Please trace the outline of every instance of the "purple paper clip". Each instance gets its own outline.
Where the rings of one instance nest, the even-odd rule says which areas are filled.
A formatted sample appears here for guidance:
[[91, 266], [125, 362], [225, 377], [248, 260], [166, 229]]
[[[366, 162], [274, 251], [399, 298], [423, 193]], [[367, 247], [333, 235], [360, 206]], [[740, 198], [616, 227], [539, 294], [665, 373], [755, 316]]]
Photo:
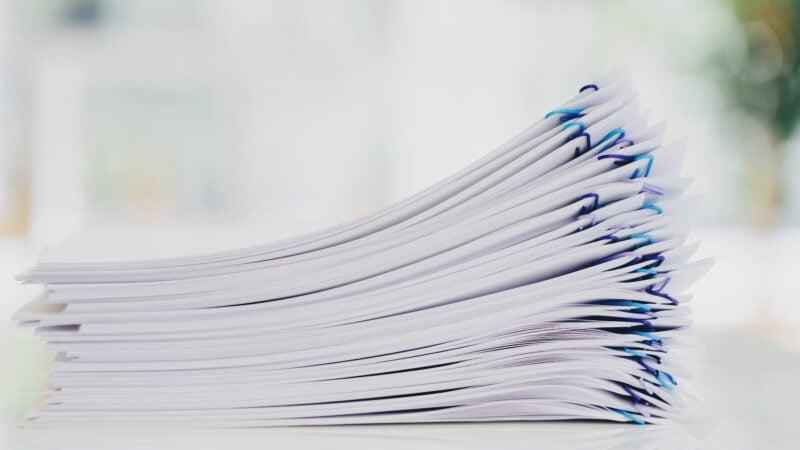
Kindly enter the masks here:
[[638, 394], [627, 386], [626, 385], [622, 385], [623, 390], [625, 390], [628, 394], [630, 396], [637, 402], [641, 401], [642, 399]]
[[640, 384], [647, 393], [651, 395], [655, 393], [652, 387], [652, 384], [649, 383], [641, 377], [638, 379]]
[[[653, 195], [664, 195], [664, 191], [653, 185], [641, 181], [643, 178], [629, 178], [624, 180], [624, 182], [632, 183], [636, 183], [638, 182], [642, 184], [641, 191], [642, 192]], [[601, 155], [604, 156], [615, 156], [613, 155]], [[622, 156], [621, 154], [616, 156]], [[650, 206], [655, 206], [654, 204]]]
[[663, 191], [657, 187], [651, 184], [645, 183], [643, 181], [642, 186], [642, 192], [648, 193], [654, 195], [664, 195], [664, 191]]
[[650, 418], [651, 414], [647, 411], [642, 409], [640, 403], [635, 401], [633, 406], [636, 411], [646, 418]]
[[636, 358], [637, 362], [646, 370], [651, 373], [655, 375], [658, 373], [658, 370], [646, 363], [643, 358]]

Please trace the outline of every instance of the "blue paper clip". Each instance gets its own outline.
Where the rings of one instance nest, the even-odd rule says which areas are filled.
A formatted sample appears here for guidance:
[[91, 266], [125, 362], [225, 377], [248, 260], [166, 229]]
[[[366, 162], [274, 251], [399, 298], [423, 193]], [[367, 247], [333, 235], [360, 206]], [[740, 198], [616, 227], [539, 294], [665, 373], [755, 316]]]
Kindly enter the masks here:
[[558, 120], [561, 122], [565, 122], [574, 118], [583, 117], [583, 112], [579, 109], [557, 109], [547, 113], [544, 118], [546, 119], [558, 114], [564, 115]]
[[566, 123], [562, 128], [562, 130], [566, 130], [571, 127], [577, 126], [580, 127], [580, 132], [582, 132], [586, 130], [586, 124], [581, 121], [571, 121], [573, 122]]
[[657, 379], [661, 385], [662, 386], [669, 391], [671, 391], [674, 389], [672, 385], [664, 378], [663, 372], [659, 371], [657, 371], [656, 376]]
[[663, 209], [660, 207], [656, 205], [652, 204], [644, 204], [642, 207], [642, 209], [648, 209], [656, 211], [659, 214], [663, 214]]
[[[637, 155], [634, 159], [634, 161], [642, 160], [643, 159], [647, 159], [648, 161], [647, 165], [644, 171], [643, 177], [649, 176], [654, 160], [653, 154], [643, 154], [641, 155]], [[640, 172], [641, 171], [637, 168], [634, 172], [631, 178], [637, 178]]]
[[647, 356], [647, 354], [641, 351], [634, 350], [627, 348], [623, 348], [623, 351], [634, 356], [643, 358]]
[[[654, 239], [648, 234], [643, 234], [636, 233], [631, 235], [630, 234], [629, 239], [646, 239], [648, 245], [654, 243]], [[644, 245], [646, 244], [639, 244], [638, 243], [637, 248]]]
[[646, 424], [646, 422], [642, 419], [637, 417], [626, 411], [620, 409], [612, 408], [613, 409], [627, 419], [637, 424], [642, 425]]
[[615, 137], [615, 139], [600, 150], [601, 153], [606, 150], [612, 147], [621, 139], [625, 138], [625, 131], [619, 128], [611, 131], [602, 139], [596, 144], [599, 145], [606, 141], [612, 139], [610, 138]]
[[588, 84], [583, 86], [579, 89], [579, 93], [580, 93], [588, 89], [594, 89], [595, 91], [599, 90], [598, 86], [595, 84]]

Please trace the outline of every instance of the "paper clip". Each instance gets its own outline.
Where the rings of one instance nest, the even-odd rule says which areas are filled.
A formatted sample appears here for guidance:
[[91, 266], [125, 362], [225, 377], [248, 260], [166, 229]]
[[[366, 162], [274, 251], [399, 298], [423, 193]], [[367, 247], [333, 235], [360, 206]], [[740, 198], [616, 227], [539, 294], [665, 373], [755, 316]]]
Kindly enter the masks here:
[[620, 409], [612, 408], [613, 409], [627, 419], [637, 424], [641, 425], [645, 425], [647, 423], [642, 419], [637, 417], [626, 411]]
[[654, 394], [654, 390], [652, 389], [652, 385], [644, 380], [643, 378], [639, 378], [639, 382], [640, 384], [647, 393], [651, 395]]
[[622, 161], [620, 162], [628, 162], [633, 161], [634, 157], [633, 156], [616, 154], [606, 154], [604, 155], [600, 155], [596, 158], [599, 160], [606, 159], [618, 159]]
[[648, 209], [656, 211], [659, 214], [663, 214], [663, 209], [660, 207], [656, 205], [652, 204], [644, 204], [642, 207], [642, 209]]
[[663, 292], [654, 290], [651, 286], [645, 289], [646, 293], [660, 297], [665, 299], [669, 301], [674, 305], [678, 305], [680, 304], [678, 300], [668, 294], [664, 293]]
[[641, 336], [653, 341], [660, 342], [661, 340], [659, 337], [653, 334], [648, 332], [636, 331], [635, 330], [631, 332], [633, 333], [640, 336]]
[[667, 381], [666, 381], [662, 372], [657, 370], [655, 374], [657, 379], [661, 385], [662, 386], [669, 391], [671, 391], [674, 389], [672, 385]]
[[[663, 195], [664, 193], [662, 190], [651, 184], [646, 183], [642, 182], [642, 192], [648, 193], [654, 195]], [[637, 179], [631, 179], [627, 181], [633, 182], [639, 180]]]
[[[643, 159], [647, 159], [648, 161], [647, 165], [644, 171], [643, 177], [647, 177], [650, 173], [654, 160], [653, 154], [643, 154], [641, 155], [637, 155], [633, 160], [636, 161]], [[637, 178], [641, 170], [637, 168], [631, 177], [632, 179]]]
[[612, 147], [621, 139], [625, 138], [625, 131], [619, 128], [611, 131], [602, 139], [597, 143], [597, 145], [601, 144], [606, 141], [612, 139], [610, 138], [615, 137], [615, 139], [599, 151], [602, 152]]
[[588, 84], [583, 86], [579, 89], [579, 93], [580, 93], [588, 89], [593, 89], [596, 91], [600, 90], [596, 84]]
[[563, 116], [559, 118], [559, 122], [565, 122], [572, 119], [585, 116], [584, 115], [581, 109], [557, 109], [547, 113], [545, 116], [545, 119], [549, 118], [555, 115], [560, 114]]
[[629, 139], [620, 139], [615, 142], [615, 146], [616, 145], [624, 143], [627, 143], [628, 145], [619, 148], [624, 148], [629, 147], [635, 144], [633, 140]]
[[662, 273], [658, 273], [657, 277], [662, 279], [663, 277], [664, 281], [657, 289], [651, 286], [652, 289], [656, 292], [662, 292], [663, 290], [666, 286], [671, 280], [671, 276], [668, 272], [664, 272]]
[[589, 193], [585, 194], [578, 198], [578, 201], [589, 198], [594, 198], [593, 206], [589, 209], [585, 206], [581, 206], [580, 214], [585, 214], [595, 210], [598, 208], [600, 199], [598, 193]]
[[644, 273], [648, 275], [654, 276], [659, 274], [659, 272], [655, 271], [655, 270], [643, 268], [638, 268], [640, 269], [636, 269], [635, 272], [642, 273]]
[[643, 358], [647, 356], [647, 354], [641, 351], [629, 349], [630, 348], [623, 348], [623, 351], [634, 356]]
[[635, 258], [629, 263], [635, 263], [642, 259], [642, 255], [638, 254], [637, 252], [623, 252], [603, 258], [598, 262], [602, 263], [607, 262], [624, 257], [631, 257]]
[[[628, 237], [631, 239], [645, 239], [649, 242], [646, 243], [649, 245], [654, 243], [654, 239], [648, 234], [644, 234], [634, 233], [636, 234], [632, 234]], [[636, 248], [637, 248], [642, 246], [646, 244], [638, 244], [637, 243]]]
[[627, 386], [626, 385], [622, 385], [623, 390], [624, 390], [637, 402], [641, 401], [642, 399], [638, 394]]
[[581, 129], [579, 133], [585, 131], [586, 129], [586, 125], [581, 121], [571, 121], [573, 122], [566, 123], [562, 128], [562, 130], [566, 130], [571, 127], [577, 126]]
[[658, 266], [660, 265], [664, 262], [665, 258], [664, 256], [660, 255], [648, 255], [643, 258], [642, 261], [647, 261], [654, 260], [658, 263], [654, 266]]

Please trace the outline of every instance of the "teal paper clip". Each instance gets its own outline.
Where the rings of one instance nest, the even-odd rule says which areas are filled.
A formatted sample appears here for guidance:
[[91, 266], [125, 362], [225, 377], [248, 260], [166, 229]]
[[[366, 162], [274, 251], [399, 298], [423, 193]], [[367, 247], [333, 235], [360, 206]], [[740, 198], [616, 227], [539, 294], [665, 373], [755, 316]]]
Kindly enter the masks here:
[[623, 351], [629, 354], [642, 358], [647, 357], [647, 354], [643, 352], [634, 350], [627, 348], [623, 348]]
[[[645, 239], [648, 241], [648, 245], [654, 243], [654, 239], [648, 234], [641, 233], [643, 234], [634, 233], [636, 234], [632, 234], [628, 237], [631, 239]], [[641, 244], [636, 247], [638, 247], [645, 244]]]
[[583, 116], [582, 110], [578, 109], [557, 109], [549, 112], [545, 115], [545, 119], [546, 119], [558, 114], [561, 114], [565, 116], [560, 119], [562, 122], [574, 118]]
[[646, 204], [642, 206], [642, 209], [648, 209], [656, 211], [659, 214], [663, 214], [663, 209], [660, 207], [656, 205], [650, 204]]
[[671, 391], [674, 389], [672, 385], [666, 380], [663, 374], [663, 372], [659, 371], [656, 377], [659, 382], [661, 385], [663, 387], [669, 391]]
[[640, 268], [635, 270], [635, 272], [641, 273], [645, 273], [649, 275], [653, 275], [654, 276], [659, 274], [660, 273], [656, 271], [651, 269], [643, 268]]
[[660, 338], [654, 334], [647, 332], [632, 330], [631, 332], [635, 334], [646, 338], [652, 340], [656, 341], [660, 341]]
[[581, 132], [585, 131], [586, 127], [586, 125], [581, 121], [574, 121], [567, 123], [563, 126], [562, 130], [566, 130], [571, 127], [577, 126], [580, 127], [580, 132]]
[[646, 424], [646, 422], [642, 419], [637, 417], [626, 411], [619, 409], [613, 409], [617, 412], [622, 415], [629, 420], [637, 424], [642, 425]]
[[608, 300], [608, 304], [615, 306], [628, 306], [645, 312], [649, 312], [652, 308], [647, 304], [630, 301], [620, 300]]

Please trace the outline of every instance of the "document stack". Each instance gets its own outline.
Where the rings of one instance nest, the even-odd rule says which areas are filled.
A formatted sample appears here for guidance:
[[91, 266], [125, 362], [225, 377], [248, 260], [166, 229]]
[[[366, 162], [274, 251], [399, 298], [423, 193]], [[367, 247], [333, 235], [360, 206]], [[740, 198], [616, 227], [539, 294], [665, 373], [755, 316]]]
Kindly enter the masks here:
[[43, 394], [26, 419], [27, 426], [125, 424], [212, 427], [485, 421], [594, 420], [643, 424], [668, 422], [679, 416], [684, 401], [692, 396], [682, 352], [690, 345], [689, 297], [681, 293], [708, 270], [712, 261], [689, 261], [698, 245], [685, 243], [699, 198], [683, 195], [691, 179], [679, 177], [685, 142], [662, 143], [664, 124], [648, 125], [626, 70], [618, 69], [574, 91], [575, 96], [494, 151], [450, 177], [406, 199], [361, 218], [312, 233], [261, 245], [179, 257], [95, 260], [41, 261], [18, 278], [43, 285], [43, 293], [15, 315], [21, 326], [31, 326], [56, 355]]

